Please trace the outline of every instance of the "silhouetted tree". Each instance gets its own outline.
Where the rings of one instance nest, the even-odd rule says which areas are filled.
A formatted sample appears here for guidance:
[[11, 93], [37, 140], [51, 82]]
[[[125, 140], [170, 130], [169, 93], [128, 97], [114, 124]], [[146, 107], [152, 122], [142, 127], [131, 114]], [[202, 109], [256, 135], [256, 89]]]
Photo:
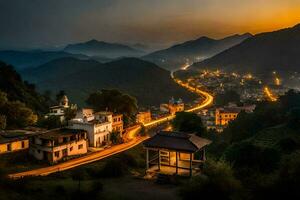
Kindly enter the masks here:
[[135, 121], [135, 115], [137, 112], [137, 102], [135, 98], [123, 93], [115, 89], [109, 90], [103, 89], [99, 92], [98, 92], [90, 94], [90, 95], [86, 101], [87, 104], [91, 106], [97, 111], [101, 111], [105, 110], [117, 113], [122, 113], [124, 116], [124, 123], [127, 124]]
[[203, 175], [193, 177], [190, 181], [183, 185], [180, 190], [180, 194], [184, 200], [194, 200], [199, 194], [202, 198], [215, 199], [226, 199], [224, 200], [238, 199], [242, 189], [240, 182], [234, 177], [233, 172], [231, 168], [227, 163], [223, 162], [217, 162], [209, 160], [204, 164], [204, 168], [202, 174]]
[[201, 117], [194, 113], [181, 112], [177, 112], [176, 115], [176, 116], [172, 122], [172, 125], [175, 130], [184, 132], [195, 133], [200, 136], [205, 130], [202, 123]]
[[66, 96], [66, 92], [64, 90], [60, 90], [56, 95], [56, 101], [59, 102], [62, 98], [65, 94]]

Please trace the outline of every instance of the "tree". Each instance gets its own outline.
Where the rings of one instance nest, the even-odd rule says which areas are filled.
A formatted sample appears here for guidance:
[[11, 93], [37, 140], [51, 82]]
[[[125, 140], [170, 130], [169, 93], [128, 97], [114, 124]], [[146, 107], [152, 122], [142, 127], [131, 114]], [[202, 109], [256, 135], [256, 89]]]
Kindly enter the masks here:
[[0, 130], [4, 130], [6, 127], [6, 116], [2, 115], [0, 115]]
[[49, 129], [59, 128], [62, 127], [62, 124], [59, 116], [50, 116], [46, 118], [40, 118], [37, 123], [38, 126], [41, 127]]
[[282, 108], [282, 109], [287, 111], [293, 108], [300, 107], [300, 93], [295, 91], [296, 90], [291, 89], [282, 96], [280, 96], [279, 101]]
[[183, 185], [180, 190], [180, 194], [184, 200], [194, 200], [200, 193], [201, 198], [216, 199], [223, 199], [228, 200], [237, 198], [240, 194], [242, 188], [240, 182], [234, 177], [233, 172], [231, 168], [227, 163], [219, 161], [220, 162], [213, 161], [208, 159], [204, 165], [204, 166], [202, 175], [193, 177], [189, 182]]
[[113, 144], [117, 144], [122, 142], [122, 140], [121, 136], [119, 132], [112, 132], [110, 138]]
[[74, 118], [75, 118], [77, 110], [77, 109], [72, 108], [68, 107], [70, 108], [65, 108], [64, 111], [65, 121], [68, 121]]
[[263, 148], [252, 144], [251, 142], [245, 141], [246, 142], [242, 142], [232, 145], [225, 153], [225, 157], [228, 162], [232, 163], [234, 168], [237, 169], [241, 169], [248, 168], [252, 170], [261, 172], [265, 173], [269, 173], [273, 171], [278, 165], [280, 161], [280, 155], [278, 151], [274, 149], [270, 148]]
[[7, 122], [7, 126], [11, 128], [22, 128], [27, 126], [34, 125], [37, 121], [37, 115], [35, 115], [31, 109], [26, 107], [25, 104], [22, 103], [18, 101], [14, 101], [16, 102], [8, 102], [5, 107], [4, 110], [4, 114], [5, 112]]
[[299, 130], [300, 124], [300, 108], [298, 107], [296, 108], [291, 109], [289, 113], [288, 114], [288, 125], [289, 127], [297, 130], [298, 128]]
[[175, 119], [172, 122], [173, 129], [179, 131], [191, 133], [195, 133], [200, 136], [201, 135], [204, 133], [204, 130], [201, 118], [197, 114], [193, 113], [181, 112], [177, 112], [176, 115]]
[[110, 111], [116, 113], [122, 113], [124, 116], [124, 123], [127, 124], [135, 121], [135, 115], [137, 112], [137, 102], [135, 98], [123, 93], [115, 89], [110, 90], [104, 89], [100, 91], [95, 93], [90, 94], [90, 95], [86, 101], [87, 104], [93, 107], [95, 111], [101, 111], [105, 110]]
[[6, 104], [8, 100], [7, 98], [7, 94], [1, 91], [0, 92], [0, 108], [4, 106]]
[[64, 90], [60, 90], [56, 95], [56, 101], [59, 102], [61, 102], [59, 101], [63, 98], [62, 97], [66, 95], [66, 92]]

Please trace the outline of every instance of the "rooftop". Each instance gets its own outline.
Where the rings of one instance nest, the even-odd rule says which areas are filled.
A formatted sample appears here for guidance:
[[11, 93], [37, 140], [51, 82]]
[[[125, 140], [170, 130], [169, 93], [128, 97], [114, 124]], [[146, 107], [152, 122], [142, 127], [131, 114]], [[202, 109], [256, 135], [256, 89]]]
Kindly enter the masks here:
[[28, 137], [32, 134], [22, 131], [6, 131], [4, 132], [0, 132], [0, 144], [3, 144], [15, 141], [28, 139]]
[[41, 138], [48, 139], [55, 139], [59, 138], [63, 136], [71, 136], [81, 133], [86, 132], [86, 131], [78, 129], [73, 129], [64, 128], [60, 129], [55, 129], [44, 132], [39, 134], [40, 139]]
[[179, 151], [188, 152], [195, 152], [208, 145], [212, 142], [211, 141], [197, 136], [195, 134], [191, 134], [180, 132], [176, 132], [162, 131], [158, 133], [153, 137], [147, 140], [143, 143], [146, 148], [153, 148], [166, 149]]
[[94, 115], [101, 115], [104, 116], [111, 115], [114, 113], [107, 111], [102, 111], [94, 113]]

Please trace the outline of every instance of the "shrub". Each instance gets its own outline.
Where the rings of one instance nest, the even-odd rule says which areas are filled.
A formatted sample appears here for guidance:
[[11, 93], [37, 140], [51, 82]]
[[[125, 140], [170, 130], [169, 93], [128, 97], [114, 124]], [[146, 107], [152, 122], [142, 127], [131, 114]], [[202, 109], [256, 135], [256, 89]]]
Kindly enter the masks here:
[[180, 189], [180, 194], [184, 200], [194, 200], [196, 196], [201, 195], [201, 198], [218, 199], [223, 199], [227, 200], [235, 198], [240, 195], [240, 192], [242, 188], [240, 182], [233, 176], [233, 172], [230, 166], [226, 162], [207, 161], [204, 166], [203, 173], [202, 175], [194, 177], [186, 184]]
[[124, 166], [119, 160], [115, 159], [111, 160], [108, 160], [104, 167], [101, 171], [101, 176], [104, 177], [109, 178], [120, 177], [124, 175]]
[[125, 153], [120, 156], [120, 160], [122, 164], [127, 166], [130, 167], [137, 167], [138, 165], [138, 164], [135, 158], [131, 155], [127, 153]]
[[279, 145], [281, 149], [284, 153], [290, 153], [294, 151], [299, 148], [299, 144], [292, 138], [284, 138], [279, 141]]
[[267, 173], [272, 171], [277, 168], [280, 160], [280, 155], [278, 151], [274, 149], [268, 148], [263, 148], [256, 146], [251, 143], [246, 141], [247, 142], [242, 142], [231, 146], [225, 153], [225, 159], [234, 165], [232, 166], [236, 169], [240, 169], [245, 167], [247, 168], [251, 168], [252, 170], [256, 170]]

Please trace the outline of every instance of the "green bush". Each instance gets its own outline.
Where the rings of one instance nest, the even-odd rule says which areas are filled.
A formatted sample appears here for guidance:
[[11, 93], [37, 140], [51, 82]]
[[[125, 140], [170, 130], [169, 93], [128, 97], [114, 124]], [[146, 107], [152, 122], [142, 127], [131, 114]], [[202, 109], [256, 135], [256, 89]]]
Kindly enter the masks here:
[[194, 177], [187, 183], [181, 187], [180, 192], [181, 197], [185, 200], [193, 200], [200, 195], [203, 199], [207, 198], [208, 199], [238, 199], [242, 190], [240, 182], [234, 177], [233, 172], [230, 166], [226, 162], [207, 161], [204, 166], [203, 173], [202, 175]]
[[234, 168], [237, 169], [246, 168], [250, 168], [253, 170], [257, 170], [266, 173], [272, 172], [273, 170], [277, 168], [280, 161], [280, 155], [278, 151], [274, 149], [268, 148], [263, 148], [256, 146], [251, 143], [246, 141], [247, 142], [242, 142], [231, 146], [225, 153], [225, 158], [228, 162], [232, 163]]
[[175, 119], [172, 121], [172, 125], [175, 130], [178, 131], [186, 132], [191, 133], [195, 133], [200, 136], [204, 133], [205, 130], [203, 126], [201, 117], [194, 113], [181, 112], [177, 112], [176, 115]]

